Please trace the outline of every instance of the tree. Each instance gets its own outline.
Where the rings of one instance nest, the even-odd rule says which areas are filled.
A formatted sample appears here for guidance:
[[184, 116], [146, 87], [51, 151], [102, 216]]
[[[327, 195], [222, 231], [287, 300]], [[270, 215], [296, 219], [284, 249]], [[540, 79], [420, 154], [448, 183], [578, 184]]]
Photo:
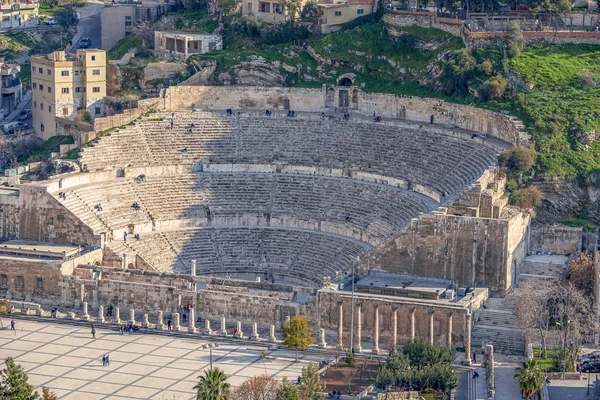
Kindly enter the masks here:
[[33, 391], [34, 386], [28, 383], [28, 376], [21, 365], [15, 363], [12, 357], [5, 358], [5, 368], [0, 373], [0, 400], [36, 400], [40, 398], [39, 394]]
[[508, 45], [509, 55], [512, 57], [518, 57], [521, 53], [524, 47], [524, 40], [520, 21], [514, 20], [510, 22], [508, 32]]
[[213, 368], [204, 371], [205, 376], [198, 376], [199, 382], [192, 388], [197, 390], [197, 400], [229, 400], [230, 386], [226, 381], [227, 377], [223, 371], [218, 368]]
[[318, 400], [323, 399], [323, 394], [324, 386], [320, 382], [320, 378], [319, 374], [318, 369], [315, 363], [311, 363], [302, 368], [302, 380], [299, 386], [299, 391], [303, 400]]
[[246, 400], [276, 400], [278, 389], [278, 383], [273, 379], [265, 375], [248, 379], [235, 390], [235, 399]]
[[594, 262], [592, 258], [585, 253], [581, 253], [568, 264], [568, 271], [567, 280], [573, 283], [576, 288], [585, 296], [592, 299], [594, 295]]
[[345, 359], [346, 364], [350, 367], [355, 367], [356, 363], [355, 358], [353, 351], [349, 351]]
[[223, 15], [228, 16], [235, 14], [237, 12], [239, 4], [238, 0], [222, 0], [222, 2], [221, 6]]
[[288, 20], [293, 22], [299, 14], [302, 6], [302, 0], [280, 0], [279, 2], [283, 7], [285, 15]]
[[318, 5], [317, 7], [317, 2], [314, 0], [310, 0], [306, 2], [302, 8], [301, 15], [302, 20], [307, 21], [314, 21], [318, 18], [319, 12]]
[[499, 158], [499, 164], [509, 172], [516, 172], [522, 174], [531, 170], [534, 165], [536, 157], [536, 152], [534, 148], [520, 146], [509, 150], [501, 151]]
[[315, 342], [315, 340], [312, 336], [312, 329], [309, 325], [307, 320], [298, 316], [290, 318], [290, 321], [284, 323], [283, 334], [283, 344], [296, 350], [296, 363], [298, 360], [298, 352], [299, 348], [307, 348]]
[[547, 358], [547, 335], [550, 325], [550, 310], [548, 304], [555, 285], [554, 281], [539, 280], [541, 281], [526, 281], [519, 283], [519, 287], [513, 289], [513, 291], [507, 295], [506, 299], [513, 309], [519, 326], [524, 332], [527, 337], [529, 342], [533, 342], [533, 332], [538, 333], [541, 340], [542, 351], [541, 358]]
[[506, 79], [499, 75], [489, 79], [483, 84], [479, 90], [479, 94], [482, 100], [486, 101], [494, 99], [499, 99], [503, 97], [508, 83]]
[[42, 399], [45, 400], [58, 400], [58, 398], [54, 392], [50, 391], [51, 390], [47, 387], [43, 387], [42, 390]]
[[11, 312], [12, 307], [9, 302], [8, 299], [1, 299], [0, 302], [0, 315], [6, 315]]
[[539, 367], [538, 360], [534, 357], [523, 362], [521, 366], [516, 369], [515, 378], [518, 380], [521, 391], [527, 400], [531, 398], [542, 389], [545, 380], [545, 376]]
[[291, 384], [287, 379], [287, 377], [283, 377], [282, 381], [277, 391], [277, 400], [299, 400], [299, 395], [297, 387]]
[[352, 366], [347, 367], [349, 368], [344, 368], [342, 371], [342, 375], [344, 376], [344, 380], [345, 380], [348, 386], [348, 391], [351, 395], [352, 391], [351, 387], [352, 381], [356, 375], [357, 373], [356, 369]]
[[68, 31], [72, 27], [77, 25], [78, 21], [76, 14], [72, 6], [65, 6], [64, 8], [57, 12], [54, 16], [57, 23], [64, 31]]

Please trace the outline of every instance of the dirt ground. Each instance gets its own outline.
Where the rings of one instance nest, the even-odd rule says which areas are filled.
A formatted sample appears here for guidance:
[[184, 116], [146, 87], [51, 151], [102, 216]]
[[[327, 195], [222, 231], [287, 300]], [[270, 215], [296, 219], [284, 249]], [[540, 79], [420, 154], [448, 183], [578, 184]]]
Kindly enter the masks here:
[[[336, 366], [330, 366], [325, 372], [321, 373], [321, 383], [326, 384], [325, 392], [328, 393], [339, 390], [344, 394], [351, 394], [355, 395], [370, 385], [371, 385], [381, 365], [378, 361], [369, 361], [357, 360], [355, 369], [348, 367], [345, 362], [341, 362]], [[350, 379], [350, 389], [348, 382]]]

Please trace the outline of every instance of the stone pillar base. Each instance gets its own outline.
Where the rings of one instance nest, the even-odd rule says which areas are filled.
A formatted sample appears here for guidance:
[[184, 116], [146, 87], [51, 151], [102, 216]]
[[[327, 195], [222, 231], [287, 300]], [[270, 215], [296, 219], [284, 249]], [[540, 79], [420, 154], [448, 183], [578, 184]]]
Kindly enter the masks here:
[[176, 331], [181, 331], [181, 326], [179, 325], [177, 325], [173, 327], [173, 330]]
[[353, 349], [354, 352], [359, 353], [363, 351], [363, 348], [360, 346], [355, 346]]
[[101, 323], [105, 323], [106, 322], [104, 317], [105, 316], [102, 315], [98, 316], [97, 322]]
[[259, 340], [260, 338], [258, 333], [254, 334], [252, 334], [251, 339], [254, 340]]
[[327, 346], [326, 342], [319, 342], [318, 345], [318, 347], [322, 348], [326, 348]]
[[145, 322], [143, 322], [141, 326], [144, 328], [149, 328], [149, 323]]
[[163, 323], [159, 324], [156, 324], [156, 329], [160, 330], [164, 330], [165, 328], [165, 324], [161, 324]]
[[228, 330], [221, 330], [220, 329], [219, 334], [223, 336], [228, 336], [227, 331]]
[[83, 315], [81, 316], [81, 320], [86, 321], [90, 321], [90, 315], [88, 314]]
[[378, 348], [373, 348], [372, 351], [373, 354], [378, 354], [380, 353], [380, 349]]
[[211, 329], [207, 329], [209, 330], [204, 330], [204, 334], [209, 335], [214, 335], [217, 333]]
[[234, 336], [234, 337], [242, 339], [240, 338], [244, 338], [243, 332], [241, 331], [237, 331]]
[[188, 332], [191, 333], [196, 333], [198, 332], [197, 328], [193, 327], [188, 327]]
[[74, 312], [69, 312], [68, 314], [68, 318], [74, 320], [75, 320], [76, 317]]

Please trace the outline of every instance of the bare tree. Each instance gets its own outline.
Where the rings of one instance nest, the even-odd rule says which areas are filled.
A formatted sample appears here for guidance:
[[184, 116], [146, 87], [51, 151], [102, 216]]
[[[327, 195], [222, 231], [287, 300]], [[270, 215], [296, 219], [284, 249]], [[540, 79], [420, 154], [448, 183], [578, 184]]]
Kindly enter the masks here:
[[234, 398], [242, 400], [274, 400], [276, 399], [278, 384], [276, 380], [264, 375], [249, 379], [241, 384], [235, 391]]
[[360, 359], [357, 364], [356, 366], [356, 370], [358, 374], [359, 378], [359, 387], [363, 388], [362, 387], [362, 381], [364, 374], [368, 372], [369, 369], [369, 365], [366, 359]]
[[350, 394], [351, 392], [351, 384], [353, 379], [356, 375], [357, 371], [356, 368], [348, 366], [348, 367], [343, 369], [342, 371], [342, 375], [343, 375], [345, 380], [348, 385], [348, 390]]
[[568, 265], [568, 271], [567, 280], [573, 283], [576, 288], [589, 298], [593, 298], [594, 292], [594, 261], [587, 253], [580, 253], [578, 257], [574, 258]]
[[551, 313], [557, 325], [563, 333], [561, 340], [563, 347], [570, 347], [577, 350], [583, 341], [585, 335], [593, 331], [593, 324], [592, 299], [586, 298], [585, 294], [581, 291], [570, 281], [564, 281], [560, 284], [555, 286], [551, 294]]
[[507, 299], [514, 309], [519, 327], [523, 330], [529, 342], [537, 332], [540, 338], [542, 347], [542, 358], [546, 358], [547, 346], [546, 340], [550, 324], [550, 314], [549, 301], [556, 285], [555, 281], [524, 281], [507, 296]]

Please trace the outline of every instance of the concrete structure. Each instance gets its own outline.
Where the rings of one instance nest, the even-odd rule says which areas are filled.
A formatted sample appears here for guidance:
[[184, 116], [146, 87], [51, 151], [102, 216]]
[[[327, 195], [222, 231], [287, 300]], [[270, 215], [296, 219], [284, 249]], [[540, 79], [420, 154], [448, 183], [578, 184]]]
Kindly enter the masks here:
[[1, 106], [0, 120], [2, 116], [8, 116], [17, 106], [21, 102], [22, 96], [22, 85], [19, 74], [20, 74], [20, 65], [5, 63], [3, 59], [0, 59], [1, 91], [1, 99], [0, 108]]
[[38, 12], [39, 5], [38, 1], [28, 0], [21, 1], [19, 0], [3, 0], [0, 4], [0, 10], [1, 16], [0, 29], [22, 28], [34, 26], [39, 23]]
[[191, 55], [204, 53], [216, 50], [222, 50], [223, 46], [222, 38], [220, 35], [202, 34], [183, 32], [168, 32], [154, 31], [154, 46], [156, 51], [163, 54], [167, 54], [177, 58], [187, 59]]
[[372, 0], [347, 0], [343, 1], [335, 0], [325, 0], [319, 2], [317, 5], [319, 9], [319, 19], [321, 24], [326, 25], [334, 25], [343, 24], [363, 16], [373, 13], [376, 9], [375, 2]]
[[32, 103], [33, 129], [36, 135], [44, 139], [57, 135], [56, 118], [72, 119], [81, 118], [79, 111], [87, 109], [92, 119], [104, 116], [104, 99], [106, 95], [106, 54], [104, 50], [88, 49], [79, 49], [76, 54], [69, 54], [62, 51], [57, 51], [48, 55], [31, 57]]
[[282, 4], [275, 0], [264, 1], [260, 0], [246, 0], [242, 2], [242, 14], [249, 17], [254, 18], [263, 22], [269, 22], [278, 23], [285, 22], [285, 10]]
[[162, 1], [152, 2], [154, 1], [144, 1], [140, 3], [137, 2], [124, 4], [105, 4], [101, 11], [101, 48], [107, 51], [113, 48], [119, 41], [132, 32], [136, 23], [145, 22], [152, 22], [156, 21], [166, 14], [168, 5]]

